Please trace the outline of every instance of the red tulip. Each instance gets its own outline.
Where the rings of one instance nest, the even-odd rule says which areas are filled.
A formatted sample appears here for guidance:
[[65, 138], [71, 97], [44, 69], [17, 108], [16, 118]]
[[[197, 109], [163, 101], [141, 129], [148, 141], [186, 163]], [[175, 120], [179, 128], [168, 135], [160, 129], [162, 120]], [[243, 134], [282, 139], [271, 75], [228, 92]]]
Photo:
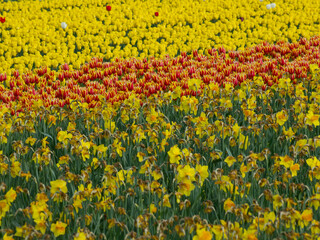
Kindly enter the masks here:
[[158, 17], [159, 16], [159, 12], [155, 12], [155, 16]]
[[106, 8], [107, 11], [111, 11], [111, 6], [107, 5]]
[[1, 24], [2, 23], [6, 22], [5, 21], [5, 17], [0, 17]]

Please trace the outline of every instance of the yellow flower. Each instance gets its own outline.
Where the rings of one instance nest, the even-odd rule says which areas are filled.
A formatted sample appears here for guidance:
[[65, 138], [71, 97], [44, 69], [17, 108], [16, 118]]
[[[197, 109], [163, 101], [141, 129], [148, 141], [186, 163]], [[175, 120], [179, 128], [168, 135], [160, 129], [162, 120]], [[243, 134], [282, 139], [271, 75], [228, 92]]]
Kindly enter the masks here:
[[311, 73], [314, 74], [317, 72], [319, 72], [319, 68], [317, 64], [310, 64], [310, 67], [309, 65]]
[[312, 110], [311, 112], [310, 109], [306, 115], [306, 124], [309, 125], [314, 125], [315, 127], [319, 126], [319, 116], [318, 114], [314, 114]]
[[57, 237], [65, 234], [65, 230], [67, 226], [67, 224], [60, 221], [56, 221], [58, 222], [52, 224], [50, 229], [54, 234], [55, 237]]
[[190, 97], [182, 96], [180, 105], [180, 109], [182, 112], [182, 110], [186, 113], [193, 112], [193, 114], [196, 114], [197, 111], [198, 99], [194, 97]]
[[297, 171], [301, 170], [300, 169], [300, 165], [298, 164], [292, 164], [294, 165], [290, 166], [290, 169], [293, 177], [296, 176], [297, 176]]
[[247, 148], [250, 144], [248, 137], [249, 136], [246, 136], [241, 133], [240, 134], [239, 140], [240, 144], [239, 144], [241, 149], [245, 148], [243, 149], [247, 150]]
[[180, 86], [177, 86], [173, 91], [172, 97], [174, 100], [178, 98], [180, 98], [182, 90]]
[[68, 163], [70, 159], [71, 158], [67, 155], [63, 156], [62, 155], [59, 159], [59, 162], [57, 162], [61, 165], [62, 164], [68, 164]]
[[285, 111], [283, 109], [282, 111], [277, 113], [276, 115], [276, 119], [277, 123], [281, 126], [285, 124], [284, 123], [288, 120], [288, 117]]
[[278, 86], [281, 88], [288, 90], [288, 87], [291, 86], [291, 79], [289, 78], [280, 78], [279, 81]]
[[12, 177], [14, 178], [18, 176], [19, 176], [21, 169], [21, 163], [17, 161], [13, 161], [11, 164], [10, 172]]
[[162, 178], [162, 175], [160, 170], [156, 170], [152, 171], [151, 175], [152, 175], [155, 181], [160, 180], [158, 179]]
[[286, 131], [284, 127], [283, 132], [283, 133], [286, 137], [286, 139], [291, 139], [295, 134], [295, 133], [292, 129], [292, 127], [291, 127], [287, 130]]
[[153, 204], [150, 204], [150, 208], [148, 209], [150, 209], [150, 213], [156, 213], [157, 211], [157, 206], [156, 208], [155, 204], [151, 203]]
[[236, 161], [236, 159], [234, 157], [230, 156], [229, 156], [223, 161], [227, 163], [228, 167], [231, 167]]
[[133, 171], [131, 170], [121, 170], [117, 173], [118, 181], [120, 181], [120, 184], [127, 183], [128, 183], [132, 184], [133, 182], [132, 178], [131, 178]]
[[170, 195], [169, 194], [165, 194], [163, 197], [163, 206], [170, 208], [171, 208], [171, 204], [169, 199]]
[[48, 117], [49, 127], [53, 126], [51, 125], [56, 125], [56, 122], [57, 118], [53, 115], [49, 115]]
[[145, 164], [141, 166], [139, 172], [141, 174], [145, 174], [146, 172], [149, 173], [150, 172], [150, 168], [151, 164], [150, 164], [149, 160], [145, 160], [147, 161], [144, 163]]
[[279, 195], [274, 195], [273, 198], [273, 208], [276, 209], [282, 206], [283, 204], [283, 200], [281, 196]]
[[313, 196], [310, 198], [310, 204], [309, 204], [312, 208], [312, 205], [315, 209], [317, 211], [320, 205], [320, 194], [317, 194]]
[[177, 169], [178, 171], [177, 181], [180, 182], [182, 182], [186, 180], [195, 181], [195, 177], [196, 171], [194, 168], [192, 168], [188, 165], [185, 166], [179, 165]]
[[83, 232], [77, 232], [77, 233], [74, 238], [74, 240], [86, 240], [87, 238], [85, 233]]
[[257, 230], [255, 229], [250, 229], [250, 227], [247, 231], [245, 228], [243, 235], [242, 236], [243, 240], [258, 240], [257, 236], [256, 238], [257, 232]]
[[196, 171], [199, 176], [199, 181], [201, 186], [202, 186], [204, 181], [208, 178], [209, 174], [208, 170], [208, 166], [202, 166], [198, 164], [196, 166]]
[[265, 213], [264, 218], [264, 222], [267, 223], [268, 223], [270, 220], [273, 224], [276, 218], [275, 213], [273, 212], [268, 212], [270, 213]]
[[236, 124], [232, 127], [232, 129], [234, 133], [234, 137], [236, 137], [236, 139], [239, 135], [241, 128], [242, 127], [239, 127], [238, 123], [234, 123]]
[[85, 161], [90, 158], [90, 154], [89, 150], [91, 146], [90, 142], [86, 142], [81, 139], [81, 147], [80, 145], [79, 149], [81, 152], [82, 160]]
[[188, 86], [190, 90], [196, 91], [200, 89], [201, 79], [199, 79], [193, 78], [188, 81]]
[[145, 133], [144, 133], [143, 129], [140, 128], [138, 129], [134, 132], [134, 136], [135, 136], [133, 140], [134, 144], [136, 141], [139, 143], [144, 139], [146, 139]]
[[51, 188], [50, 190], [51, 194], [60, 193], [60, 192], [67, 193], [68, 190], [67, 189], [66, 182], [63, 180], [57, 179], [59, 180], [52, 181], [50, 182]]
[[303, 149], [307, 150], [308, 149], [308, 145], [306, 144], [308, 144], [308, 140], [306, 139], [301, 139], [297, 141], [295, 147], [297, 152], [299, 152], [303, 150]]
[[146, 119], [149, 124], [158, 123], [159, 123], [159, 113], [157, 111], [156, 112], [154, 108], [151, 108], [151, 110], [149, 114], [147, 115]]
[[58, 132], [57, 138], [59, 142], [63, 142], [64, 145], [67, 145], [69, 141], [69, 139], [73, 138], [72, 137], [72, 134], [67, 132], [68, 131], [62, 131]]
[[15, 236], [19, 237], [26, 238], [30, 235], [32, 230], [31, 227], [26, 224], [25, 224], [21, 227], [16, 227], [16, 231]]
[[82, 202], [84, 201], [82, 197], [79, 195], [75, 195], [77, 196], [73, 197], [73, 205], [77, 213], [78, 213], [79, 209], [82, 209]]
[[107, 147], [102, 144], [98, 145], [100, 146], [93, 146], [93, 152], [95, 155], [98, 151], [98, 157], [102, 158], [100, 157], [103, 157], [101, 156], [106, 157], [106, 152], [108, 149], [108, 147]]
[[307, 165], [313, 170], [315, 167], [320, 167], [320, 162], [315, 156], [312, 158], [310, 158], [306, 160]]
[[35, 229], [38, 230], [43, 234], [45, 234], [47, 226], [46, 228], [46, 220], [44, 219], [34, 219], [34, 220], [36, 224]]
[[220, 225], [213, 225], [211, 229], [212, 231], [215, 235], [215, 239], [220, 240], [224, 238], [225, 239], [227, 239], [225, 232], [224, 227]]
[[6, 200], [0, 200], [0, 220], [5, 216], [6, 212], [8, 212], [10, 208], [10, 206]]
[[107, 129], [111, 131], [112, 134], [115, 130], [116, 128], [116, 126], [115, 122], [108, 119], [106, 119], [105, 122], [104, 126], [106, 130]]
[[121, 115], [121, 119], [123, 123], [127, 123], [129, 120], [130, 119], [129, 116], [128, 112], [126, 110], [122, 110]]
[[308, 209], [304, 210], [301, 214], [301, 218], [302, 222], [301, 220], [300, 225], [301, 227], [306, 226], [313, 220], [313, 213], [312, 209]]
[[225, 211], [227, 212], [231, 210], [235, 207], [235, 203], [229, 198], [224, 202], [224, 206], [223, 206]]
[[26, 144], [30, 144], [30, 146], [33, 146], [35, 143], [37, 139], [36, 138], [32, 138], [31, 136], [26, 139]]
[[293, 164], [294, 162], [292, 158], [286, 155], [285, 157], [280, 157], [280, 165], [282, 165], [286, 167], [286, 168], [290, 168]]
[[118, 139], [115, 139], [113, 143], [113, 147], [116, 148], [116, 151], [121, 158], [122, 156], [122, 151], [123, 151], [127, 150], [125, 148], [120, 145], [122, 145], [122, 141], [121, 143]]
[[47, 147], [47, 143], [48, 145], [49, 143], [50, 142], [46, 141], [48, 137], [46, 137], [41, 140], [42, 146], [42, 148], [46, 148]]
[[138, 152], [137, 155], [139, 162], [142, 162], [143, 160], [144, 155], [145, 157], [145, 153], [141, 152]]
[[168, 151], [169, 158], [170, 156], [169, 162], [173, 164], [174, 163], [179, 164], [179, 159], [180, 161], [182, 153], [181, 151], [177, 145], [173, 145], [175, 146], [171, 147], [169, 153]]
[[178, 184], [178, 192], [185, 195], [186, 196], [190, 196], [191, 191], [196, 187], [192, 184], [191, 180], [184, 180], [184, 181]]
[[213, 235], [208, 231], [204, 228], [200, 229], [197, 229], [197, 236], [196, 234], [193, 238], [193, 240], [211, 240], [213, 237]]
[[247, 109], [243, 109], [243, 112], [245, 116], [245, 120], [248, 120], [249, 116], [251, 118], [254, 116], [255, 112], [251, 110]]
[[12, 186], [9, 191], [6, 193], [5, 197], [8, 203], [9, 204], [10, 204], [16, 199], [17, 195], [15, 190], [13, 190]]
[[71, 131], [76, 129], [76, 123], [74, 122], [69, 122], [68, 124], [67, 131]]
[[3, 237], [3, 240], [14, 240], [14, 238], [6, 233], [5, 234]]

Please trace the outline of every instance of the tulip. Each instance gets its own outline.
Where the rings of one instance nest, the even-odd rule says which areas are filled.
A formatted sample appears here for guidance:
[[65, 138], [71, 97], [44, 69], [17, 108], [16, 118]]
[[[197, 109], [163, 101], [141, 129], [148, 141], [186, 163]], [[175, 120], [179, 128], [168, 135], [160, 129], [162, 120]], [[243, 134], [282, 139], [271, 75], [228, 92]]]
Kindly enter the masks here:
[[0, 22], [3, 23], [5, 22], [5, 17], [0, 17]]
[[159, 13], [157, 12], [155, 12], [155, 16], [158, 17], [159, 15]]
[[269, 11], [271, 8], [271, 4], [267, 4], [266, 7]]
[[61, 26], [63, 29], [66, 29], [67, 25], [64, 21], [63, 23], [62, 21]]
[[276, 6], [276, 4], [274, 3], [269, 4], [271, 5], [271, 8], [275, 8]]
[[106, 8], [107, 11], [111, 11], [111, 6], [109, 5], [107, 5]]

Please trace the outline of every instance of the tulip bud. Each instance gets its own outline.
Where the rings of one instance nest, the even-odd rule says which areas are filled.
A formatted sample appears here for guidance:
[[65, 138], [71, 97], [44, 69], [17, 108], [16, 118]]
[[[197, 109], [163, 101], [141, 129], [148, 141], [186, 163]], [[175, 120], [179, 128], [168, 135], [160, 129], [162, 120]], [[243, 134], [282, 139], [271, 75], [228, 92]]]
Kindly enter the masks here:
[[61, 26], [63, 29], [66, 29], [67, 25], [64, 21], [63, 23], [62, 21]]
[[270, 10], [271, 8], [271, 4], [267, 4], [266, 6], [267, 10]]

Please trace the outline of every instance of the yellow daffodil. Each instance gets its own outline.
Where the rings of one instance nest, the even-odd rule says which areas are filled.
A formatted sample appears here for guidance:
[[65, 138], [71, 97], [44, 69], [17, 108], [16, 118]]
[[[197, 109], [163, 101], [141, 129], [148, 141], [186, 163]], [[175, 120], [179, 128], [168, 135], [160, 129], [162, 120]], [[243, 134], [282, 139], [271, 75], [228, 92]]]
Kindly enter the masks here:
[[55, 237], [62, 236], [65, 234], [65, 229], [66, 231], [67, 224], [60, 221], [55, 222], [57, 223], [52, 223], [51, 226], [50, 230], [53, 232]]
[[64, 180], [58, 179], [59, 180], [52, 181], [50, 182], [51, 188], [50, 190], [51, 194], [59, 193], [60, 192], [67, 193], [68, 189], [67, 190], [66, 182]]
[[276, 121], [280, 126], [284, 125], [284, 124], [288, 119], [288, 117], [285, 111], [281, 110], [283, 111], [278, 112], [276, 115]]
[[170, 164], [171, 163], [179, 164], [180, 158], [181, 160], [182, 153], [178, 146], [179, 145], [173, 145], [175, 146], [171, 147], [169, 152], [168, 152]]

